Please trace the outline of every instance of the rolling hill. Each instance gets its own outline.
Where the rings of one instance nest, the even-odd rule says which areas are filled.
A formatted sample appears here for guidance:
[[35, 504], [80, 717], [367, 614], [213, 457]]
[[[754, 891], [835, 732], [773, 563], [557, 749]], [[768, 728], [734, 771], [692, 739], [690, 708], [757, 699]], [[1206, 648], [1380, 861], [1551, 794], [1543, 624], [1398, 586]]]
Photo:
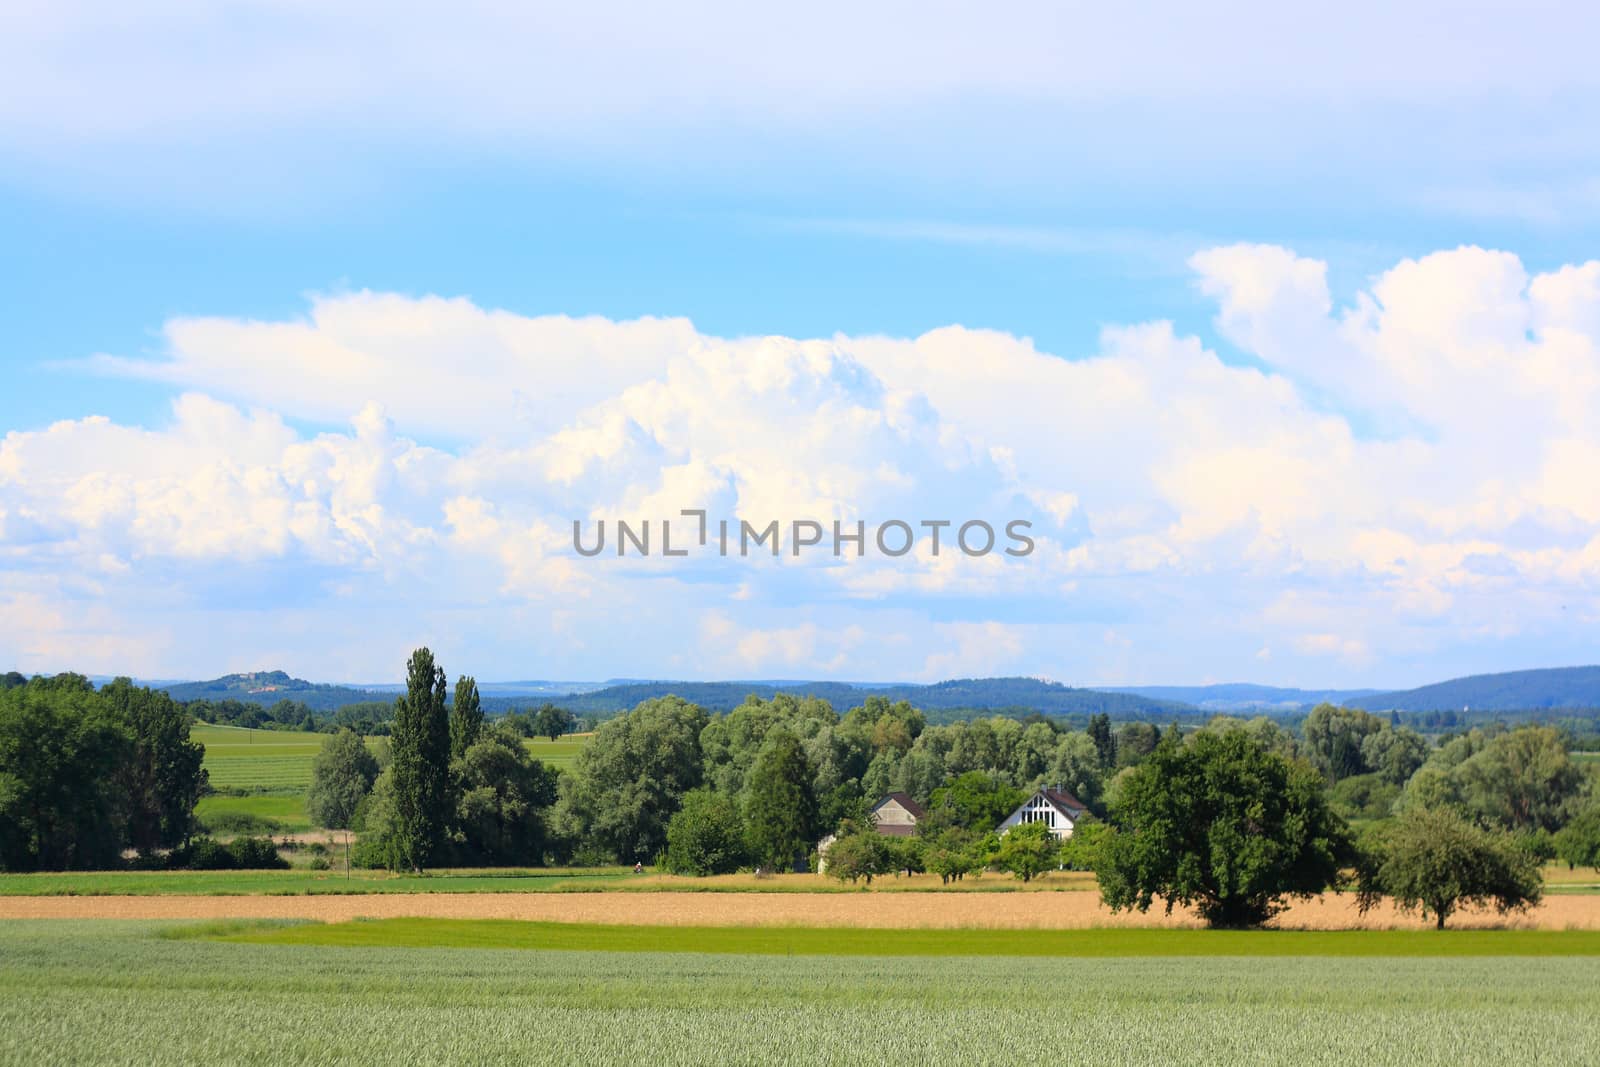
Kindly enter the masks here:
[[1554, 709], [1600, 708], [1600, 665], [1515, 671], [1462, 677], [1403, 691], [1381, 693], [1351, 701], [1352, 705], [1373, 710], [1438, 711], [1470, 709], [1474, 711], [1508, 711]]

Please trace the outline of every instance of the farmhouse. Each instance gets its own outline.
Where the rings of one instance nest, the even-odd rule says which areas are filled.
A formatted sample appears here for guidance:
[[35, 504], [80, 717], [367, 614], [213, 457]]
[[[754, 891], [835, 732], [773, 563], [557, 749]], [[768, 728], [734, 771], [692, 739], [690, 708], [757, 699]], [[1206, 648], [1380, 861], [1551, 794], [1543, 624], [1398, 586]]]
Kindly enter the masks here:
[[1020, 806], [998, 826], [998, 832], [1003, 835], [1014, 827], [1026, 823], [1042, 822], [1047, 826], [1051, 834], [1059, 840], [1071, 836], [1076, 823], [1087, 811], [1087, 806], [1060, 787], [1042, 787]]
[[869, 816], [878, 834], [901, 837], [912, 836], [916, 831], [917, 822], [925, 813], [923, 808], [903, 792], [894, 792], [882, 798], [870, 809]]
[[[869, 811], [868, 816], [876, 832], [881, 835], [899, 837], [909, 837], [915, 834], [918, 820], [925, 814], [925, 810], [905, 793], [895, 792], [882, 797]], [[818, 874], [826, 871], [826, 854], [838, 836], [831, 833], [818, 842]]]

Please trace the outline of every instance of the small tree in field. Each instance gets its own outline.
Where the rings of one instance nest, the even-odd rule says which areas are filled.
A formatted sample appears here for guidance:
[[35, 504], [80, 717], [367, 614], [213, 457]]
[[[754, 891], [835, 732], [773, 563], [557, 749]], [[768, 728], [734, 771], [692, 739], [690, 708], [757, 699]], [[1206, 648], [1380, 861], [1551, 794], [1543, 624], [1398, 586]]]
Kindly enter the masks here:
[[546, 702], [539, 708], [534, 717], [533, 726], [535, 734], [546, 737], [553, 742], [558, 740], [573, 728], [576, 719], [571, 712]]
[[1553, 843], [1557, 856], [1568, 864], [1569, 868], [1590, 867], [1600, 870], [1600, 799], [1595, 799], [1569, 821], [1554, 837]]
[[1368, 841], [1359, 871], [1359, 905], [1364, 913], [1384, 897], [1392, 898], [1403, 911], [1419, 910], [1441, 930], [1460, 905], [1493, 906], [1501, 913], [1524, 909], [1540, 900], [1543, 885], [1536, 861], [1509, 833], [1481, 829], [1449, 809], [1416, 809], [1402, 815]]
[[892, 872], [895, 859], [886, 839], [871, 829], [855, 829], [837, 838], [829, 847], [826, 854], [826, 873], [842, 881], [854, 883], [863, 877], [869, 887], [874, 876]]
[[349, 831], [357, 808], [370, 792], [379, 772], [377, 762], [359, 735], [346, 729], [327, 737], [313, 762], [312, 779], [306, 801], [308, 813], [315, 824], [330, 829], [344, 830], [347, 874], [349, 878], [350, 856]]
[[1024, 823], [1013, 828], [1002, 837], [999, 849], [993, 860], [993, 865], [1016, 875], [1026, 883], [1037, 875], [1055, 867], [1058, 862], [1059, 844], [1044, 823]]
[[671, 873], [703, 876], [735, 872], [745, 862], [746, 852], [744, 842], [745, 830], [739, 807], [733, 799], [705, 787], [685, 793], [680, 811], [674, 814], [668, 824], [665, 866]]

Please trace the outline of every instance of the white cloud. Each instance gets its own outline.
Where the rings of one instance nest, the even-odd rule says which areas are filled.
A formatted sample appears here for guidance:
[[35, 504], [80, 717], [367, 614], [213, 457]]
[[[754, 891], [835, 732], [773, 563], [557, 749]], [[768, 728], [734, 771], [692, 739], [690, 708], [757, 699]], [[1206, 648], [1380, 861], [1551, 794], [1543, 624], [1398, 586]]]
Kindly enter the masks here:
[[[137, 429], [94, 416], [7, 435], [0, 444], [0, 554], [17, 575], [87, 575], [114, 604], [156, 588], [170, 638], [145, 674], [186, 665], [198, 610], [279, 611], [292, 588], [307, 632], [355, 647], [345, 611], [364, 601], [438, 603], [464, 648], [514, 615], [550, 669], [507, 666], [503, 674], [573, 674], [564, 656], [582, 654], [591, 674], [842, 671], [863, 678], [959, 671], [986, 662], [1065, 676], [1096, 672], [1104, 641], [1061, 639], [1081, 624], [1149, 643], [1190, 641], [1198, 629], [1235, 631], [1238, 670], [1260, 667], [1251, 650], [1272, 647], [1274, 672], [1331, 660], [1362, 670], [1495, 634], [1545, 639], [1555, 625], [1579, 638], [1596, 622], [1571, 607], [1599, 583], [1600, 263], [1531, 275], [1514, 256], [1469, 247], [1400, 262], [1343, 305], [1331, 298], [1323, 265], [1271, 246], [1228, 246], [1193, 257], [1203, 292], [1216, 302], [1222, 331], [1255, 365], [1232, 364], [1162, 322], [1107, 329], [1097, 354], [1066, 360], [1011, 335], [949, 326], [917, 337], [715, 338], [680, 320], [533, 319], [456, 300], [361, 293], [316, 298], [304, 321], [178, 320], [165, 328], [166, 349], [149, 358], [100, 357], [90, 367], [185, 388], [165, 426]], [[570, 550], [571, 520], [671, 518], [689, 507], [756, 520], [1032, 519], [1038, 550], [1025, 561], [920, 550], [900, 559], [578, 560]], [[500, 630], [496, 654], [515, 664], [518, 634]], [[346, 427], [306, 435], [290, 419]]]

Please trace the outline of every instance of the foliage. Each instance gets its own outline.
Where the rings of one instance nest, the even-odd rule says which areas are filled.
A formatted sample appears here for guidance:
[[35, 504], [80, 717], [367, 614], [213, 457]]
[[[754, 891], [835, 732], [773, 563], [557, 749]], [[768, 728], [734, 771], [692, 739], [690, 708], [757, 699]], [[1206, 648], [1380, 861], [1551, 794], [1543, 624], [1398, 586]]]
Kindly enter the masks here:
[[1400, 794], [1400, 789], [1378, 773], [1369, 773], [1341, 779], [1328, 792], [1329, 803], [1338, 814], [1347, 819], [1377, 819], [1387, 817]]
[[946, 786], [933, 791], [932, 804], [935, 809], [949, 809], [955, 825], [982, 832], [991, 829], [1008, 816], [1026, 799], [1026, 794], [992, 775], [979, 771], [970, 771], [957, 777]]
[[1090, 717], [1086, 732], [1096, 749], [1101, 770], [1108, 770], [1116, 766], [1116, 740], [1112, 733], [1109, 714], [1098, 713]]
[[475, 679], [470, 676], [460, 676], [455, 687], [449, 722], [449, 752], [451, 761], [461, 759], [469, 748], [478, 741], [483, 727], [484, 715]]
[[189, 844], [170, 853], [166, 860], [169, 868], [199, 871], [287, 869], [290, 865], [281, 856], [270, 837], [257, 837], [243, 836], [224, 845], [208, 837], [195, 837]]
[[1365, 711], [1323, 703], [1314, 708], [1301, 727], [1311, 763], [1333, 783], [1345, 778], [1368, 773], [1373, 769], [1366, 760], [1364, 746], [1368, 739], [1388, 728], [1386, 721]]
[[1061, 842], [1058, 859], [1065, 869], [1076, 871], [1094, 871], [1099, 869], [1101, 850], [1111, 829], [1110, 825], [1086, 814], [1074, 824], [1072, 833]]
[[826, 854], [826, 873], [839, 880], [854, 883], [863, 878], [869, 887], [875, 876], [890, 873], [895, 869], [896, 858], [886, 838], [869, 827], [851, 825], [829, 845]]
[[746, 838], [751, 858], [762, 867], [774, 870], [787, 869], [808, 852], [818, 835], [818, 808], [812, 785], [813, 771], [798, 738], [786, 729], [779, 727], [770, 732], [751, 771], [745, 788], [744, 807]]
[[1571, 868], [1591, 867], [1600, 872], [1600, 796], [1592, 799], [1552, 838], [1556, 855]]
[[1415, 809], [1371, 833], [1364, 841], [1358, 875], [1361, 907], [1364, 912], [1388, 896], [1403, 910], [1420, 910], [1423, 918], [1433, 917], [1437, 929], [1443, 929], [1449, 916], [1461, 905], [1494, 906], [1500, 913], [1524, 909], [1541, 898], [1541, 882], [1536, 859], [1523, 849], [1509, 833], [1480, 829], [1450, 809]]
[[313, 763], [311, 784], [307, 793], [306, 808], [315, 825], [331, 829], [350, 830], [358, 807], [370, 791], [379, 773], [377, 761], [360, 737], [350, 730], [343, 730], [327, 737]]
[[506, 729], [485, 731], [452, 766], [452, 776], [461, 786], [456, 812], [457, 844], [470, 862], [485, 864], [542, 864], [546, 834], [542, 812], [556, 801], [556, 774], [531, 757], [518, 735]]
[[925, 869], [939, 875], [942, 885], [961, 880], [968, 874], [982, 870], [983, 862], [978, 853], [978, 837], [970, 831], [960, 827], [950, 827], [930, 836], [922, 837], [922, 858]]
[[392, 736], [393, 760], [390, 770], [394, 812], [392, 829], [383, 846], [389, 868], [420, 871], [443, 845], [451, 813], [449, 770], [450, 730], [446, 699], [447, 679], [426, 647], [415, 650], [408, 664], [407, 694], [398, 698]]
[[707, 788], [698, 788], [684, 795], [681, 808], [672, 816], [667, 829], [667, 845], [663, 865], [669, 873], [701, 876], [730, 873], [739, 869], [746, 861], [745, 826], [738, 804], [730, 797]]
[[1309, 766], [1269, 752], [1241, 731], [1200, 731], [1186, 744], [1166, 737], [1145, 763], [1128, 773], [1111, 816], [1115, 829], [1102, 842], [1097, 873], [1104, 901], [1115, 911], [1130, 908], [1146, 911], [1158, 894], [1169, 912], [1176, 905], [1192, 906], [1212, 926], [1247, 926], [1262, 923], [1282, 909], [1286, 896], [1309, 896], [1336, 884], [1349, 849], [1348, 830], [1326, 804], [1321, 777]]
[[132, 742], [129, 757], [119, 765], [115, 787], [127, 803], [127, 844], [145, 854], [184, 843], [194, 830], [193, 812], [198, 799], [206, 790], [208, 779], [203, 767], [204, 748], [190, 739], [190, 717], [164, 692], [134, 687], [128, 678], [118, 678], [98, 694], [126, 729]]
[[1059, 845], [1044, 823], [1024, 823], [1014, 827], [1002, 836], [1000, 847], [991, 864], [999, 869], [1013, 873], [1025, 883], [1030, 882], [1037, 875], [1057, 866]]
[[535, 734], [555, 741], [573, 729], [576, 723], [576, 717], [568, 710], [547, 702], [538, 709], [533, 718], [533, 725]]
[[702, 770], [700, 735], [708, 720], [702, 709], [675, 697], [664, 697], [641, 704], [631, 712], [601, 725], [588, 745], [581, 750], [571, 772], [562, 776], [557, 818], [563, 836], [586, 845], [592, 858], [627, 863], [652, 860], [666, 845], [666, 825], [685, 793], [701, 784]]

